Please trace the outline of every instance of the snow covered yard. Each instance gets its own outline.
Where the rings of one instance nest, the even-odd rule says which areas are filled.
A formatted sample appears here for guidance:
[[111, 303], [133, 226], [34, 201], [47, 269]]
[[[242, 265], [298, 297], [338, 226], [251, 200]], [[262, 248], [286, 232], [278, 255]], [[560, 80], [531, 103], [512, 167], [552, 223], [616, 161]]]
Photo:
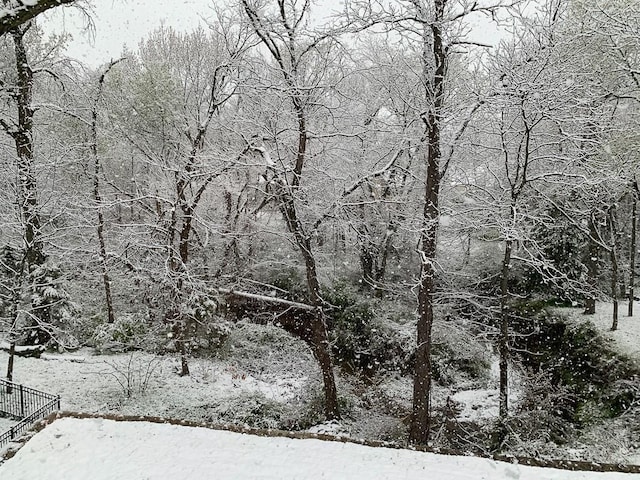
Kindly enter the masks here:
[[[284, 404], [291, 402], [304, 394], [310, 382], [320, 383], [310, 353], [301, 350], [300, 345], [282, 334], [277, 353], [266, 352], [268, 345], [259, 336], [274, 334], [275, 328], [248, 332], [236, 332], [240, 338], [232, 343], [233, 354], [223, 358], [194, 358], [190, 360], [191, 375], [183, 377], [178, 375], [180, 365], [178, 356], [169, 354], [159, 356], [144, 352], [109, 354], [98, 354], [90, 347], [71, 354], [43, 354], [41, 358], [17, 358], [15, 364], [14, 381], [46, 392], [61, 395], [61, 410], [94, 413], [112, 413], [180, 418], [196, 421], [209, 421], [242, 423], [242, 405], [247, 410], [251, 405]], [[0, 352], [0, 365], [6, 365], [8, 356], [7, 352]], [[271, 428], [275, 425], [260, 425]]]
[[446, 456], [400, 449], [376, 448], [353, 444], [318, 440], [265, 437], [201, 428], [142, 422], [117, 422], [112, 420], [63, 418], [56, 421], [37, 434], [12, 458], [0, 466], [0, 478], [16, 480], [103, 480], [148, 480], [247, 479], [279, 480], [294, 479], [394, 479], [499, 480], [508, 479], [531, 480], [612, 480], [637, 478], [633, 474], [612, 473], [576, 472], [525, 466], [472, 457]]
[[3, 433], [8, 430], [14, 425], [17, 423], [17, 420], [11, 418], [5, 417], [0, 416], [0, 433]]
[[640, 362], [640, 302], [636, 301], [634, 307], [634, 317], [627, 316], [628, 306], [628, 301], [619, 301], [619, 308], [618, 327], [616, 331], [611, 331], [613, 315], [613, 304], [608, 302], [598, 302], [595, 315], [586, 315], [582, 314], [583, 309], [577, 308], [561, 308], [553, 309], [563, 314], [574, 321], [580, 322], [591, 321], [604, 336], [612, 341], [615, 346], [616, 350], [639, 362]]
[[[266, 400], [287, 401], [294, 397], [306, 380], [304, 374], [290, 370], [272, 381], [264, 381], [256, 378], [245, 370], [229, 362], [201, 359], [195, 359], [191, 361], [192, 375], [188, 377], [181, 377], [175, 372], [178, 360], [172, 356], [156, 356], [142, 352], [114, 355], [94, 355], [88, 349], [81, 354], [68, 355], [46, 354], [41, 359], [31, 358], [19, 358], [16, 362], [14, 380], [30, 387], [61, 395], [61, 409], [66, 410], [99, 413], [114, 412], [137, 415], [166, 416], [196, 420], [207, 420], [208, 413], [214, 416], [213, 410], [225, 411], [227, 403], [231, 407], [241, 398], [255, 397]], [[6, 365], [7, 355], [0, 352], [0, 365]]]

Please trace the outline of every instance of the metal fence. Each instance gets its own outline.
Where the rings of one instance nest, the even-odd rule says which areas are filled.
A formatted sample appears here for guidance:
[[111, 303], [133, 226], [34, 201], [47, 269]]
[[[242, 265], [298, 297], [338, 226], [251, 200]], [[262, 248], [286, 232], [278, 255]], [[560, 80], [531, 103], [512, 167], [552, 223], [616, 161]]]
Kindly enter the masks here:
[[18, 437], [40, 419], [44, 418], [53, 412], [60, 409], [60, 396], [51, 394], [34, 389], [2, 379], [0, 379], [0, 415], [12, 417], [20, 420], [7, 431], [0, 434], [0, 446]]

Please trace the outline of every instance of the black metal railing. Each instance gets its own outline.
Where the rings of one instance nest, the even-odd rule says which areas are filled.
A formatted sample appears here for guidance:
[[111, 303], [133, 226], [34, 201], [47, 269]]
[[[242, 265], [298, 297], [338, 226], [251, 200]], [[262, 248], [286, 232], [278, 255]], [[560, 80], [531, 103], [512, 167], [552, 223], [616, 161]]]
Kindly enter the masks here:
[[18, 437], [33, 425], [37, 421], [60, 409], [60, 396], [47, 393], [2, 379], [0, 379], [0, 415], [12, 417], [20, 420], [8, 430], [0, 435], [0, 446]]

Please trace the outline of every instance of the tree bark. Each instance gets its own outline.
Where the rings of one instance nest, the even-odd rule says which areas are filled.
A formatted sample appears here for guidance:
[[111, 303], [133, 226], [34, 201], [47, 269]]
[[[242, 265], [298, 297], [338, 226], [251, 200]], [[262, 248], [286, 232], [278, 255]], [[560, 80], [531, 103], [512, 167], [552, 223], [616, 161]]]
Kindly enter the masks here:
[[[13, 378], [15, 352], [16, 343], [14, 339], [10, 344], [8, 361], [7, 368], [6, 379], [10, 382], [12, 382]], [[11, 393], [10, 387], [8, 387], [8, 393]]]
[[[513, 240], [507, 236], [504, 248], [501, 277], [500, 314], [499, 357], [499, 423], [493, 449], [498, 451], [506, 438], [506, 423], [509, 411], [508, 406], [509, 395], [508, 380], [509, 376], [508, 371], [508, 364], [510, 355], [509, 340], [509, 311], [508, 307], [509, 293], [508, 289], [509, 285], [511, 264], [511, 258], [513, 247]], [[511, 209], [512, 216], [515, 214], [513, 206]]]
[[[430, 402], [432, 371], [431, 355], [432, 341], [432, 329], [434, 318], [435, 268], [437, 237], [439, 226], [439, 194], [441, 178], [440, 164], [441, 158], [441, 116], [444, 99], [446, 64], [446, 53], [444, 47], [441, 26], [446, 0], [435, 0], [435, 21], [429, 26], [424, 26], [423, 37], [423, 68], [425, 79], [428, 83], [426, 94], [426, 100], [431, 103], [429, 110], [423, 121], [425, 123], [427, 146], [425, 199], [420, 237], [421, 251], [421, 266], [418, 290], [418, 311], [417, 334], [413, 392], [413, 403], [409, 436], [410, 443], [423, 446], [428, 443], [431, 419], [430, 414]], [[430, 75], [431, 63], [430, 56], [435, 61], [435, 71]]]
[[[0, 124], [7, 134], [14, 140], [17, 159], [18, 183], [17, 202], [23, 230], [23, 238], [22, 261], [16, 287], [20, 293], [14, 300], [14, 317], [12, 330], [21, 329], [18, 316], [19, 312], [18, 303], [22, 301], [22, 291], [23, 285], [30, 283], [30, 277], [36, 268], [45, 262], [44, 248], [41, 236], [41, 226], [38, 203], [33, 140], [33, 123], [34, 109], [32, 105], [33, 93], [33, 74], [24, 44], [24, 35], [32, 25], [28, 24], [10, 31], [13, 39], [17, 80], [12, 96], [17, 105], [17, 123], [0, 119]], [[32, 324], [35, 342], [50, 339], [50, 334], [39, 328], [37, 313], [28, 317], [28, 321]], [[9, 358], [13, 364], [13, 354]], [[26, 299], [32, 296], [28, 293]], [[29, 288], [34, 289], [32, 284]]]
[[296, 121], [297, 144], [292, 159], [293, 167], [289, 176], [286, 172], [274, 172], [274, 181], [275, 197], [288, 229], [293, 236], [295, 243], [305, 262], [306, 278], [310, 304], [316, 308], [317, 312], [311, 319], [311, 335], [308, 342], [320, 366], [323, 377], [326, 416], [330, 419], [340, 418], [337, 395], [326, 325], [324, 317], [315, 257], [311, 244], [310, 237], [298, 215], [298, 196], [307, 157], [307, 150], [309, 141], [308, 122], [306, 107], [307, 92], [304, 81], [298, 70], [302, 57], [310, 50], [297, 51], [299, 34], [297, 27], [308, 13], [310, 3], [305, 3], [298, 12], [290, 12], [295, 19], [292, 25], [286, 11], [284, 2], [280, 2], [279, 18], [273, 20], [279, 22], [285, 33], [281, 36], [267, 26], [272, 20], [265, 22], [258, 12], [247, 0], [243, 0], [242, 5], [253, 29], [278, 65]]
[[25, 34], [29, 27], [13, 30], [12, 35], [14, 42], [18, 79], [17, 92], [15, 96], [18, 109], [18, 122], [15, 128], [5, 127], [14, 139], [18, 161], [19, 191], [19, 199], [22, 219], [24, 224], [25, 259], [28, 273], [32, 271], [34, 267], [43, 263], [45, 259], [40, 231], [41, 225], [38, 211], [37, 190], [37, 185], [34, 165], [33, 122], [34, 110], [32, 106], [33, 86], [33, 72], [30, 66], [23, 40]]
[[636, 260], [636, 245], [637, 211], [637, 192], [635, 188], [632, 192], [632, 209], [630, 249], [630, 265], [629, 284], [628, 307], [628, 316], [632, 318], [634, 311], [634, 295]]
[[0, 35], [4, 35], [26, 23], [40, 14], [52, 8], [62, 5], [73, 3], [76, 0], [40, 0], [33, 5], [25, 4], [13, 8], [0, 16]]
[[98, 151], [97, 125], [98, 119], [98, 108], [106, 75], [120, 60], [112, 61], [99, 78], [98, 83], [98, 87], [92, 111], [91, 132], [91, 141], [90, 150], [94, 161], [93, 184], [93, 190], [94, 200], [96, 204], [98, 225], [97, 226], [97, 234], [99, 245], [99, 251], [104, 291], [105, 291], [105, 301], [107, 309], [107, 319], [108, 323], [115, 323], [115, 317], [111, 289], [111, 282], [108, 270], [106, 246], [104, 235], [104, 229], [105, 223], [102, 205], [102, 200], [100, 192], [100, 178], [101, 166]]
[[618, 286], [619, 268], [617, 256], [616, 239], [617, 235], [616, 214], [616, 209], [613, 205], [609, 210], [608, 214], [609, 216], [609, 224], [611, 237], [610, 256], [612, 270], [611, 277], [611, 293], [613, 304], [613, 311], [611, 331], [617, 330], [618, 326], [619, 303], [618, 298]]
[[336, 419], [340, 417], [337, 395], [337, 389], [334, 377], [326, 324], [322, 308], [322, 302], [315, 258], [309, 237], [304, 233], [304, 228], [298, 217], [294, 198], [291, 191], [283, 188], [280, 192], [280, 206], [289, 231], [293, 234], [296, 243], [305, 263], [306, 278], [310, 304], [318, 310], [312, 318], [312, 323], [311, 327], [312, 333], [309, 343], [321, 369], [323, 378], [323, 386], [325, 398], [325, 414], [328, 419]]

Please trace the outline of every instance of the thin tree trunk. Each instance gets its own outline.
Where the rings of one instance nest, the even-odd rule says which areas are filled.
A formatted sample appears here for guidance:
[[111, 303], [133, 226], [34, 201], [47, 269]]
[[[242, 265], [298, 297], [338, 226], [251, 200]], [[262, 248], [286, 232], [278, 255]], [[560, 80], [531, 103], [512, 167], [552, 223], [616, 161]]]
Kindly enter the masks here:
[[310, 304], [317, 308], [317, 314], [313, 316], [311, 328], [312, 332], [309, 343], [322, 371], [324, 385], [326, 417], [331, 418], [339, 418], [338, 401], [326, 325], [322, 311], [322, 301], [316, 267], [316, 263], [309, 236], [304, 229], [304, 225], [298, 217], [296, 202], [306, 161], [309, 137], [306, 112], [307, 90], [303, 88], [304, 80], [297, 71], [301, 59], [297, 52], [297, 25], [308, 11], [309, 4], [302, 5], [300, 12], [292, 14], [298, 18], [295, 28], [288, 23], [284, 2], [280, 4], [280, 20], [286, 31], [285, 49], [281, 50], [278, 42], [274, 37], [283, 38], [264, 27], [271, 21], [265, 23], [255, 9], [247, 1], [243, 0], [242, 4], [255, 32], [279, 66], [283, 79], [288, 89], [287, 94], [297, 121], [297, 147], [295, 151], [294, 163], [290, 178], [284, 173], [275, 175], [275, 195], [289, 231], [293, 236], [297, 247], [304, 258]]
[[[10, 343], [9, 354], [7, 368], [6, 378], [10, 383], [13, 379], [14, 363], [16, 342], [13, 339]], [[8, 393], [11, 393], [9, 386], [8, 388]]]
[[[501, 279], [500, 312], [499, 360], [499, 422], [497, 434], [493, 448], [496, 450], [500, 449], [506, 437], [506, 423], [509, 411], [508, 364], [510, 355], [509, 340], [509, 311], [508, 307], [509, 293], [508, 289], [509, 285], [511, 264], [511, 258], [513, 247], [513, 239], [507, 238], [505, 242], [502, 266]], [[512, 207], [512, 215], [514, 211]]]
[[[598, 269], [598, 258], [600, 253], [598, 244], [595, 239], [597, 238], [597, 230], [596, 228], [594, 214], [592, 213], [589, 218], [588, 225], [590, 234], [589, 234], [587, 258], [586, 257], [587, 275], [587, 282], [590, 289], [597, 283]], [[585, 300], [585, 309], [583, 313], [589, 315], [593, 315], [596, 311], [596, 302], [594, 294], [590, 292]]]
[[628, 316], [632, 318], [634, 307], [634, 293], [636, 261], [636, 244], [637, 212], [637, 194], [635, 190], [632, 193], [632, 221], [631, 230], [630, 253], [630, 263], [629, 286], [628, 309]]
[[97, 234], [99, 245], [99, 249], [100, 259], [107, 312], [108, 323], [115, 323], [115, 317], [111, 289], [111, 282], [108, 270], [106, 246], [104, 235], [104, 228], [105, 224], [102, 206], [102, 200], [100, 192], [100, 176], [101, 166], [98, 151], [97, 125], [98, 117], [98, 108], [106, 75], [116, 63], [122, 60], [117, 60], [111, 62], [104, 72], [101, 75], [98, 82], [98, 87], [92, 111], [91, 134], [91, 144], [90, 149], [94, 162], [93, 183], [93, 187], [94, 200], [96, 204], [98, 225], [97, 226]]
[[[14, 366], [17, 329], [20, 322], [19, 314], [20, 312], [19, 304], [21, 303], [22, 291], [22, 284], [24, 272], [24, 265], [22, 265], [18, 273], [18, 283], [14, 286], [11, 310], [12, 324], [9, 333], [10, 344], [6, 376], [7, 380], [11, 382], [13, 379]], [[11, 393], [10, 386], [7, 393]]]
[[618, 315], [619, 311], [618, 292], [618, 283], [619, 269], [617, 256], [616, 239], [617, 236], [616, 213], [615, 205], [609, 209], [609, 223], [611, 236], [610, 257], [612, 269], [611, 280], [611, 293], [613, 304], [613, 314], [611, 331], [617, 330], [618, 326]]
[[317, 360], [322, 372], [325, 401], [325, 414], [328, 419], [336, 419], [340, 417], [336, 386], [331, 357], [326, 324], [322, 310], [322, 299], [320, 295], [320, 286], [317, 274], [316, 262], [308, 236], [304, 232], [303, 227], [298, 218], [294, 201], [289, 191], [280, 193], [287, 198], [281, 198], [281, 207], [289, 230], [294, 236], [297, 245], [304, 259], [310, 304], [317, 308], [317, 313], [313, 316], [312, 331], [310, 346]]

